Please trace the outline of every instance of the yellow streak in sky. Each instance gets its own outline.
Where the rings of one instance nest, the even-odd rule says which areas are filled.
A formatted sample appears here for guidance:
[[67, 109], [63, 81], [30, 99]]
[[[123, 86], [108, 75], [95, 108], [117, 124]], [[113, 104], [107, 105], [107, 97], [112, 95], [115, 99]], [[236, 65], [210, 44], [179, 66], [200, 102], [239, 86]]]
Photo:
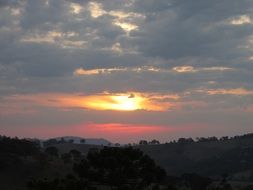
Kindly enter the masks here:
[[[63, 109], [70, 109], [77, 108], [95, 110], [103, 110], [126, 111], [144, 110], [153, 111], [165, 111], [171, 108], [174, 105], [170, 102], [166, 101], [161, 101], [161, 96], [157, 95], [143, 94], [139, 93], [135, 93], [129, 92], [131, 93], [118, 94], [108, 93], [104, 93], [91, 95], [69, 94], [47, 94], [25, 95], [18, 95], [7, 98], [12, 102], [18, 102], [21, 104], [28, 102], [33, 105], [49, 107], [57, 107]], [[167, 100], [167, 95], [163, 97]]]
[[119, 95], [99, 96], [93, 96], [85, 98], [86, 99], [84, 105], [85, 106], [89, 107], [87, 108], [102, 110], [112, 110], [131, 111], [141, 109], [143, 109], [145, 104], [145, 99], [142, 97], [136, 96], [132, 97], [128, 95], [123, 95]]

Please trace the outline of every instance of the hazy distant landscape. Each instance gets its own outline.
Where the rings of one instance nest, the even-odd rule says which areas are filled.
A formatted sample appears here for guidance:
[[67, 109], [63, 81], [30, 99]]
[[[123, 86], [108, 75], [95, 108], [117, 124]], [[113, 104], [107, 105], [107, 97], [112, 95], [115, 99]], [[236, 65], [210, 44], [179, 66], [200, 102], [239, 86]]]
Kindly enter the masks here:
[[[183, 189], [200, 190], [206, 189], [221, 190], [233, 189], [237, 190], [250, 190], [253, 186], [253, 134], [245, 134], [247, 135], [232, 137], [223, 137], [219, 139], [215, 137], [201, 138], [194, 140], [190, 138], [181, 138], [176, 141], [160, 144], [158, 140], [147, 141], [141, 139], [139, 143], [133, 144], [121, 145], [112, 143], [103, 139], [88, 139], [77, 137], [63, 137], [45, 140], [42, 145], [40, 141], [35, 139], [30, 140], [13, 138], [2, 136], [0, 138], [0, 167], [1, 189], [5, 190], [14, 189], [40, 190], [44, 189], [49, 190], [72, 189], [76, 190], [87, 189], [130, 189], [150, 189], [179, 190]], [[101, 144], [97, 144], [103, 142], [107, 142], [107, 145]]]

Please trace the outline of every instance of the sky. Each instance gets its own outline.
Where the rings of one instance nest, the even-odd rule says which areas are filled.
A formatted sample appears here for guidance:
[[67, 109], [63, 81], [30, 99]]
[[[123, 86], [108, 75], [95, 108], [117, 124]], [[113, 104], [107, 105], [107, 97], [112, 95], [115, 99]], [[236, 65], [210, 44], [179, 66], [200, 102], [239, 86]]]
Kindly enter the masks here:
[[104, 138], [119, 143], [137, 142], [141, 139], [157, 139], [164, 142], [183, 137], [216, 136], [232, 136], [252, 132], [253, 126], [253, 0], [214, 0], [210, 1], [196, 0], [93, 0], [0, 0], [0, 134], [11, 136], [46, 138], [66, 135], [96, 138]]

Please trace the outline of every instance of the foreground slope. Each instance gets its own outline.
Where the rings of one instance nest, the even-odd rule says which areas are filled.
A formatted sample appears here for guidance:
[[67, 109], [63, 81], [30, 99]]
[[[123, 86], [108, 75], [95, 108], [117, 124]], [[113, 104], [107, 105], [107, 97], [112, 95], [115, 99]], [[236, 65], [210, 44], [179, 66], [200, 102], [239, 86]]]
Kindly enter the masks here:
[[249, 179], [253, 180], [253, 135], [247, 135], [243, 136], [230, 139], [210, 141], [199, 142], [179, 143], [172, 143], [157, 145], [144, 145], [138, 146], [141, 150], [152, 157], [158, 163], [166, 169], [168, 173], [179, 175], [183, 173], [197, 173], [202, 175], [211, 176], [215, 176], [220, 175], [224, 173], [231, 174], [239, 179]]

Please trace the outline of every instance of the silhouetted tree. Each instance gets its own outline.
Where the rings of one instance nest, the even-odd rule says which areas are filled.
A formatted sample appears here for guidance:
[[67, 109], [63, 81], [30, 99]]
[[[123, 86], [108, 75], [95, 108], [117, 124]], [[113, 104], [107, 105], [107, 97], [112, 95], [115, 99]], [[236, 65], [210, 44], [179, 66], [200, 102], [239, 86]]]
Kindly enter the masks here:
[[85, 179], [102, 184], [106, 184], [110, 186], [120, 188], [120, 187], [130, 185], [132, 189], [137, 186], [141, 189], [146, 186], [152, 183], [157, 183], [161, 181], [166, 175], [166, 171], [156, 165], [154, 161], [149, 157], [145, 155], [139, 150], [131, 147], [123, 148], [110, 147], [106, 147], [100, 151], [92, 152], [88, 152], [87, 159], [83, 159], [79, 164], [74, 165], [73, 169], [81, 178]]
[[219, 184], [216, 188], [215, 190], [233, 190], [232, 186], [228, 183], [228, 176], [229, 178], [228, 173], [227, 175], [226, 173], [222, 175], [222, 178]]
[[191, 138], [179, 138], [178, 141], [178, 143], [183, 144], [187, 144], [192, 143], [195, 141]]
[[120, 144], [119, 143], [115, 143], [116, 148], [117, 147], [120, 147]]
[[48, 179], [30, 180], [27, 184], [28, 189], [35, 190], [88, 190], [92, 188], [92, 187], [88, 185], [88, 183], [82, 180], [76, 179], [75, 177], [71, 176], [67, 176], [66, 178], [62, 179], [60, 179], [56, 178], [52, 180]]
[[139, 143], [139, 145], [147, 145], [149, 143], [145, 140], [140, 140]]
[[166, 186], [164, 190], [178, 190], [178, 188], [173, 185], [170, 184]]
[[5, 169], [9, 167], [18, 167], [23, 165], [23, 159], [27, 157], [28, 156], [37, 156], [40, 152], [40, 148], [38, 144], [32, 140], [14, 138], [4, 137], [6, 136], [1, 136], [0, 141], [0, 169]]
[[253, 185], [249, 185], [245, 187], [244, 186], [243, 190], [253, 190]]
[[70, 163], [72, 161], [72, 157], [70, 153], [65, 153], [61, 155], [61, 159], [65, 162], [63, 163]]
[[203, 137], [197, 137], [196, 140], [197, 138], [197, 142], [207, 142], [207, 138]]
[[80, 160], [82, 155], [81, 152], [78, 151], [74, 149], [73, 149], [72, 150], [71, 149], [69, 153], [71, 156], [73, 161], [74, 160]]
[[48, 140], [43, 142], [44, 147], [52, 146], [53, 145], [58, 144], [58, 141], [55, 139], [50, 139]]
[[35, 142], [30, 141], [30, 140], [14, 138], [4, 137], [3, 136], [0, 140], [0, 147], [1, 153], [6, 153], [17, 154], [21, 156], [27, 156], [35, 154], [39, 152], [39, 145]]
[[197, 175], [198, 174], [183, 174], [181, 178], [184, 183], [187, 187], [189, 187], [194, 190], [203, 190], [207, 188], [211, 183], [212, 182], [211, 179]]
[[229, 140], [229, 137], [228, 136], [224, 136], [220, 138], [220, 141], [224, 141]]
[[157, 144], [161, 144], [160, 143], [158, 140], [154, 139], [153, 140], [149, 142], [149, 144], [153, 144], [153, 145]]
[[218, 138], [214, 136], [212, 137], [208, 137], [208, 141], [218, 141]]

